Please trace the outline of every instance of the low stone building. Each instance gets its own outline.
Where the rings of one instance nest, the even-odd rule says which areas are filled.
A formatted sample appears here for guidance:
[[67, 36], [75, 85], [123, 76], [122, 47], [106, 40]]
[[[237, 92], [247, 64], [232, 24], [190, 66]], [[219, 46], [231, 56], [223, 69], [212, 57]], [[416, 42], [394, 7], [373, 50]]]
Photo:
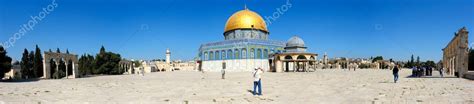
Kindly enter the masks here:
[[12, 67], [10, 71], [6, 73], [5, 74], [4, 79], [21, 79], [22, 75], [21, 70], [21, 66], [19, 65], [12, 65]]
[[468, 33], [469, 33], [465, 27], [464, 27], [460, 29], [454, 35], [454, 36], [445, 48], [441, 49], [443, 50], [443, 66], [445, 70], [448, 75], [454, 75], [459, 77], [463, 77], [468, 71], [468, 58], [469, 54], [468, 41]]

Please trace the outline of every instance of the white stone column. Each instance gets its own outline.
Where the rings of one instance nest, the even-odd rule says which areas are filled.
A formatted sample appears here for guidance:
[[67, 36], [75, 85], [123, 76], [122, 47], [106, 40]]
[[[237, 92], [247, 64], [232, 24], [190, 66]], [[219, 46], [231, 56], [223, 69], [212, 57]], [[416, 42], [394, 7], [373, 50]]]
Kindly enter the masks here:
[[[59, 70], [59, 61], [55, 62], [56, 64], [56, 70], [55, 68], [56, 71], [54, 72], [58, 72]], [[55, 74], [53, 73], [52, 73], [53, 75]]]
[[77, 73], [78, 75], [77, 70], [79, 70], [75, 67], [79, 65], [75, 65], [77, 64], [74, 62], [72, 62], [72, 63], [72, 72], [73, 78], [76, 78]]
[[66, 79], [68, 79], [68, 62], [66, 60], [65, 65], [66, 70], [65, 71]]
[[282, 65], [280, 64], [282, 64], [281, 60], [276, 60], [275, 67], [276, 72], [282, 72]]

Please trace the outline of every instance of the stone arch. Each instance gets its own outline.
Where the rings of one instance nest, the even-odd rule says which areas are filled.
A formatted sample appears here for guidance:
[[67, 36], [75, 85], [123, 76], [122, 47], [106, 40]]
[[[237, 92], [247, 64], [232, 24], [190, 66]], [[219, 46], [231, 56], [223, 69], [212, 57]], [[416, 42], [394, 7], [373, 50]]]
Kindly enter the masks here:
[[134, 66], [133, 62], [128, 60], [121, 60], [119, 63], [121, 70], [124, 70], [125, 73], [130, 74], [134, 74], [135, 73]]
[[234, 58], [236, 59], [240, 59], [240, 53], [239, 49], [235, 49], [234, 52]]
[[221, 51], [221, 55], [222, 59], [221, 57], [222, 60], [228, 59], [226, 57], [226, 51], [224, 50]]
[[230, 48], [227, 52], [227, 59], [234, 59], [232, 58], [233, 54], [233, 53], [231, 49]]
[[[59, 63], [62, 59], [65, 64], [66, 69], [65, 72], [66, 78], [74, 78], [78, 77], [78, 62], [77, 55], [71, 54], [62, 53], [48, 52], [44, 52], [43, 59], [43, 73], [44, 73], [42, 78], [46, 78], [47, 79], [52, 78], [52, 74], [53, 74], [57, 72], [59, 71]], [[51, 66], [53, 61], [54, 61], [55, 65], [55, 69], [51, 69], [54, 68]], [[71, 64], [71, 69], [68, 69], [68, 64]], [[50, 73], [53, 72], [55, 72], [54, 73]], [[73, 72], [68, 72], [71, 71]]]
[[268, 53], [269, 55], [268, 50], [269, 49], [264, 49], [263, 52], [263, 58], [268, 58]]
[[210, 51], [209, 56], [209, 60], [214, 60], [214, 52], [212, 51]]
[[[58, 65], [59, 61], [57, 59], [53, 58], [50, 58], [46, 60], [49, 60], [49, 65], [51, 66], [47, 66], [50, 68], [49, 73], [52, 73], [50, 74], [46, 77], [47, 76], [43, 76], [43, 77], [48, 78], [53, 78], [53, 72], [54, 74], [57, 70]], [[49, 72], [45, 72], [43, 73], [47, 73]]]
[[303, 55], [299, 55], [298, 54], [297, 59], [306, 59], [304, 60], [308, 59]]
[[247, 57], [247, 49], [246, 48], [242, 48], [241, 51], [241, 53], [242, 59], [246, 59]]
[[255, 58], [255, 50], [256, 49], [252, 48], [250, 50], [250, 57], [251, 59]]
[[258, 48], [260, 49], [257, 49], [257, 54], [256, 55], [257, 57], [255, 58], [262, 59], [262, 49]]
[[217, 50], [216, 52], [215, 50], [215, 58], [213, 59], [218, 60], [220, 59], [220, 54], [218, 53], [221, 53]]
[[204, 52], [204, 60], [209, 60], [208, 56], [208, 52]]
[[67, 69], [66, 73], [67, 71], [66, 76], [73, 75], [72, 72], [73, 72], [72, 69], [74, 69], [72, 64], [73, 64], [72, 60], [68, 59], [70, 60], [66, 60], [66, 71]]

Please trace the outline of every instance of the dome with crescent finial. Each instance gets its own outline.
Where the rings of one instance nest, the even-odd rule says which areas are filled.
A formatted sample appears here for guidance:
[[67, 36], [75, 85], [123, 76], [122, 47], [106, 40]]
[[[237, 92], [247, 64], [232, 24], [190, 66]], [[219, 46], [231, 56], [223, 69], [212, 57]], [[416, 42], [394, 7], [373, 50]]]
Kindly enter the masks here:
[[248, 8], [243, 9], [245, 10], [241, 10], [235, 13], [230, 17], [228, 19], [226, 23], [224, 32], [226, 32], [239, 29], [254, 29], [263, 31], [268, 32], [266, 24], [263, 18], [257, 13], [248, 9]]

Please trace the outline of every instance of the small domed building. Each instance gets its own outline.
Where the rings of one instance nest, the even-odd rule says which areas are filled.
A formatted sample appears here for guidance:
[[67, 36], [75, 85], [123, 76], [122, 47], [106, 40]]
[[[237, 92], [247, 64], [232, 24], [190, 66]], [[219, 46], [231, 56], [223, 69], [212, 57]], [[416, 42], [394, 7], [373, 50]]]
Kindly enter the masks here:
[[315, 70], [317, 62], [316, 60], [318, 55], [313, 53], [310, 53], [306, 52], [307, 47], [306, 47], [304, 42], [301, 38], [297, 36], [292, 36], [287, 42], [283, 53], [276, 53], [272, 55], [273, 61], [274, 61], [271, 67], [270, 71], [277, 72], [292, 72], [290, 71], [297, 72], [305, 72], [313, 70]]

